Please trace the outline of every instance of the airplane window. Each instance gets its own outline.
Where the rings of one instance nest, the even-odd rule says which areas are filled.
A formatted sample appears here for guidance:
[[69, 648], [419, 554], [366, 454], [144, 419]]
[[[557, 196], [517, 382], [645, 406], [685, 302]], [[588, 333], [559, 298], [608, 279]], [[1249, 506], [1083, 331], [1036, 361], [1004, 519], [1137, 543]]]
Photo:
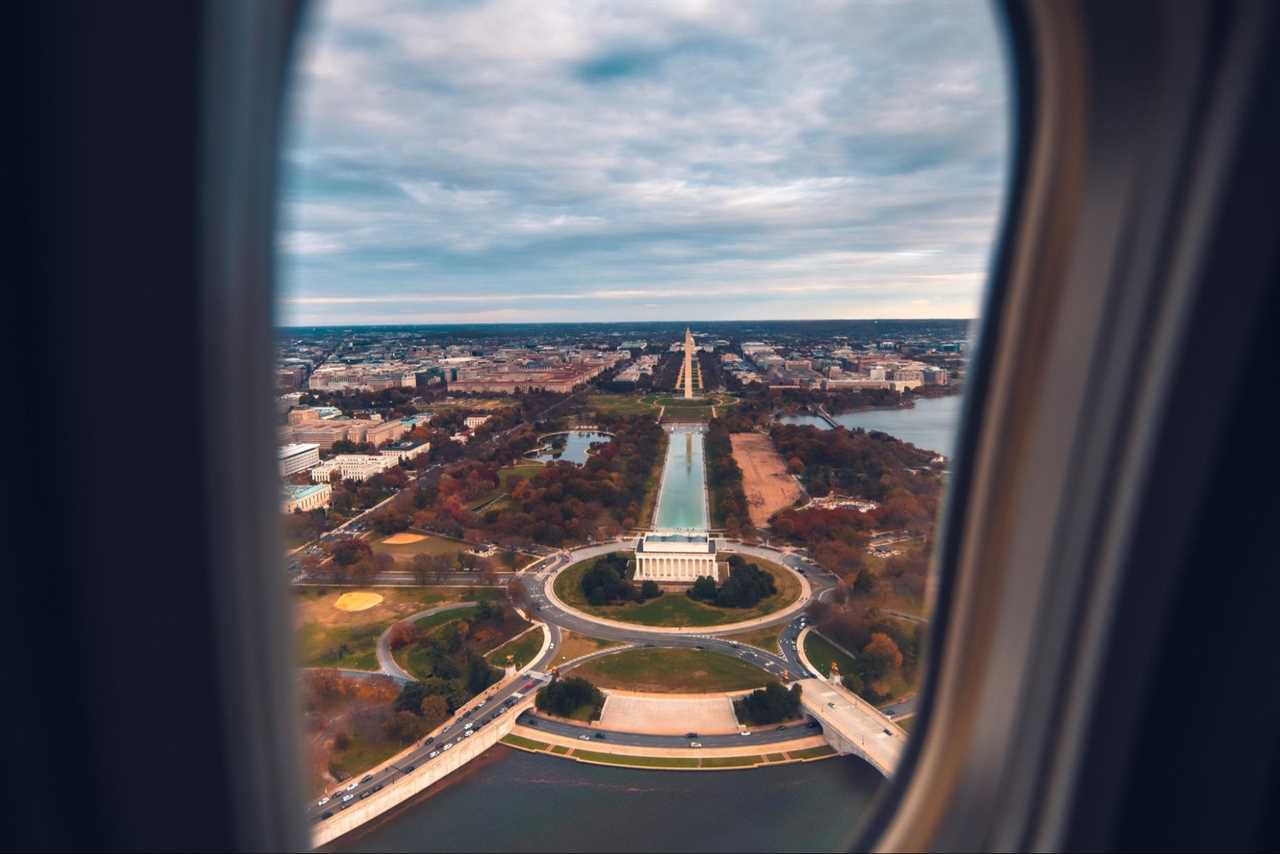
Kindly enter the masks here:
[[281, 191], [276, 373], [282, 523], [292, 595], [313, 841], [351, 850], [832, 850], [845, 847], [911, 737], [930, 621], [929, 574], [1008, 165], [1009, 99], [998, 21], [984, 2], [812, 3], [321, 3], [312, 8], [297, 56]]

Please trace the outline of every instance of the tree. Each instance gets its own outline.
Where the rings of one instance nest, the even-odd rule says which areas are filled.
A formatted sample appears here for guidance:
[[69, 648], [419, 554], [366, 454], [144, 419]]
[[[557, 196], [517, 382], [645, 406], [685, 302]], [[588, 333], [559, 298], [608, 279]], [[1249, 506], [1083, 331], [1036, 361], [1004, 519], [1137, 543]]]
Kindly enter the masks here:
[[433, 694], [424, 697], [420, 703], [419, 712], [425, 723], [428, 731], [435, 728], [444, 722], [450, 715], [448, 703], [445, 697], [438, 694]]
[[662, 591], [656, 582], [652, 580], [646, 580], [641, 584], [640, 594], [642, 599], [651, 599], [662, 595]]
[[415, 579], [420, 586], [426, 586], [431, 578], [432, 572], [432, 562], [430, 556], [423, 554], [414, 555], [411, 566]]
[[511, 605], [527, 614], [531, 611], [532, 599], [527, 589], [517, 578], [513, 578], [508, 581], [506, 588], [507, 598]]
[[742, 699], [740, 710], [747, 722], [755, 724], [772, 724], [798, 715], [801, 702], [801, 686], [795, 683], [789, 691], [778, 682], [771, 682], [763, 688], [755, 691]]
[[902, 666], [903, 656], [897, 645], [891, 637], [881, 632], [872, 632], [870, 640], [863, 649], [860, 661], [864, 674], [873, 679], [883, 677], [898, 669]]
[[592, 712], [588, 719], [593, 720], [597, 718], [604, 703], [604, 694], [590, 682], [580, 677], [571, 677], [564, 680], [558, 677], [537, 692], [535, 706], [540, 710], [564, 717], [568, 717], [584, 707], [592, 707]]
[[332, 540], [328, 546], [328, 550], [334, 561], [341, 566], [348, 567], [372, 555], [372, 548], [364, 541], [354, 536], [340, 536]]

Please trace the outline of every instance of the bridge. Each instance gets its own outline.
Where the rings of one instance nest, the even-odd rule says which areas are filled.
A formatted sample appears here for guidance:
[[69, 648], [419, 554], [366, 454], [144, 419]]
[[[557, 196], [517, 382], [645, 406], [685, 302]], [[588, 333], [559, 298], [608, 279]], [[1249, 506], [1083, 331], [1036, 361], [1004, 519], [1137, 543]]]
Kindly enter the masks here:
[[862, 758], [886, 776], [891, 775], [896, 768], [907, 742], [907, 733], [871, 704], [839, 685], [817, 678], [809, 678], [798, 681], [802, 689], [801, 702], [806, 711], [821, 723], [826, 740], [841, 755], [853, 754]]

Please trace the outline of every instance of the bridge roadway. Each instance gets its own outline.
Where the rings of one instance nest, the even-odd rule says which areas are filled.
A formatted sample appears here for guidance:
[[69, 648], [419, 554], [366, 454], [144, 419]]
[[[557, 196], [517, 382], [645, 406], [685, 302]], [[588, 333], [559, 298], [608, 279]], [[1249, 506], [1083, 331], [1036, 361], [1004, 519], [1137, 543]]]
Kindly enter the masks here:
[[886, 776], [893, 772], [907, 743], [908, 735], [879, 710], [843, 687], [815, 678], [801, 680], [801, 703], [808, 713], [822, 722], [824, 735], [829, 743], [842, 754], [854, 754], [861, 757]]

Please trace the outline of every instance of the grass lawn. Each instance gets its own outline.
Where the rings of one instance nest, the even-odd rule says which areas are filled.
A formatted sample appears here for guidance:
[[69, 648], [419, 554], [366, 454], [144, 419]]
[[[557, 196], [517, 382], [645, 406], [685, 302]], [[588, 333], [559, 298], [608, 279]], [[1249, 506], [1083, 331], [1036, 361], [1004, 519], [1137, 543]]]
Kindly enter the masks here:
[[831, 663], [836, 661], [842, 674], [846, 675], [855, 672], [855, 662], [850, 656], [836, 647], [815, 631], [810, 631], [805, 638], [804, 650], [810, 661], [825, 676], [830, 676]]
[[[394, 656], [400, 666], [417, 677], [430, 672], [430, 660], [423, 645], [416, 643], [395, 651]], [[478, 610], [478, 606], [470, 606], [465, 608], [452, 609], [422, 618], [414, 622], [416, 627], [425, 632], [431, 632], [455, 621], [471, 617]]]
[[695, 758], [638, 756], [602, 753], [575, 749], [572, 755], [584, 760], [609, 764], [634, 767], [669, 768], [699, 768], [699, 760]]
[[701, 767], [706, 768], [751, 767], [765, 761], [765, 757], [761, 756], [733, 756], [731, 757], [709, 757], [701, 760]]
[[820, 746], [818, 747], [795, 751], [790, 751], [788, 755], [791, 759], [813, 759], [835, 755], [836, 751], [831, 746]]
[[311, 667], [334, 667], [365, 670], [377, 670], [375, 649], [378, 636], [392, 622], [424, 609], [458, 599], [468, 591], [454, 588], [430, 587], [404, 588], [368, 588], [363, 592], [374, 592], [383, 598], [381, 603], [363, 611], [343, 611], [333, 606], [340, 596], [360, 588], [305, 587], [296, 589], [293, 598], [295, 617], [295, 639], [300, 665]]
[[387, 739], [369, 740], [353, 737], [345, 750], [335, 750], [330, 754], [329, 765], [330, 773], [339, 781], [353, 777], [379, 764], [407, 747], [408, 743]]
[[301, 665], [307, 667], [329, 667], [376, 671], [378, 667], [375, 650], [378, 638], [387, 624], [375, 623], [348, 627], [327, 627], [311, 624], [300, 626], [296, 634]]
[[453, 555], [464, 551], [471, 547], [468, 543], [434, 535], [421, 535], [425, 538], [417, 542], [395, 545], [382, 542], [382, 538], [376, 537], [369, 542], [375, 552], [386, 553], [398, 559], [410, 559], [418, 554], [439, 555]]
[[508, 734], [501, 739], [501, 743], [530, 750], [546, 750], [549, 746], [547, 743], [536, 741], [512, 734]]
[[778, 642], [785, 625], [781, 625], [751, 631], [726, 635], [725, 639], [732, 640], [764, 650], [772, 654], [778, 654], [779, 650]]
[[507, 667], [507, 657], [512, 656], [512, 663], [517, 669], [532, 661], [541, 648], [544, 638], [544, 632], [540, 629], [526, 631], [526, 633], [504, 644], [486, 655], [486, 660], [491, 664], [497, 667]]
[[902, 718], [896, 719], [894, 722], [905, 731], [910, 732], [913, 730], [915, 719], [915, 715], [913, 714]]
[[587, 654], [607, 648], [619, 646], [620, 642], [589, 637], [574, 633], [568, 630], [561, 629], [561, 641], [557, 655], [549, 666], [555, 667], [568, 661]]
[[595, 564], [596, 558], [573, 565], [557, 576], [554, 587], [557, 596], [567, 604], [593, 615], [643, 625], [671, 627], [697, 627], [723, 625], [752, 619], [769, 614], [794, 602], [799, 596], [801, 589], [799, 579], [789, 571], [767, 561], [756, 559], [752, 560], [773, 576], [778, 592], [750, 608], [722, 608], [696, 601], [679, 592], [670, 592], [644, 603], [597, 606], [588, 604], [581, 590], [581, 577]]
[[770, 753], [765, 758], [770, 762], [780, 762], [785, 760], [786, 758], [785, 754], [779, 753]]
[[701, 693], [756, 689], [774, 680], [769, 674], [739, 659], [718, 653], [693, 649], [651, 648], [636, 648], [591, 660], [574, 669], [573, 675], [584, 678], [600, 687], [652, 692]]
[[597, 394], [587, 397], [587, 405], [596, 410], [603, 413], [624, 415], [657, 414], [652, 404], [650, 397], [644, 397], [620, 394]]
[[551, 747], [550, 752], [560, 755], [569, 754], [572, 748], [561, 745], [555, 745]]
[[423, 631], [428, 631], [453, 621], [471, 617], [478, 610], [478, 606], [473, 605], [450, 609], [418, 619], [414, 623], [415, 627]]
[[544, 469], [541, 463], [531, 464], [520, 464], [503, 468], [498, 473], [501, 491], [509, 492], [516, 482], [533, 477]]

